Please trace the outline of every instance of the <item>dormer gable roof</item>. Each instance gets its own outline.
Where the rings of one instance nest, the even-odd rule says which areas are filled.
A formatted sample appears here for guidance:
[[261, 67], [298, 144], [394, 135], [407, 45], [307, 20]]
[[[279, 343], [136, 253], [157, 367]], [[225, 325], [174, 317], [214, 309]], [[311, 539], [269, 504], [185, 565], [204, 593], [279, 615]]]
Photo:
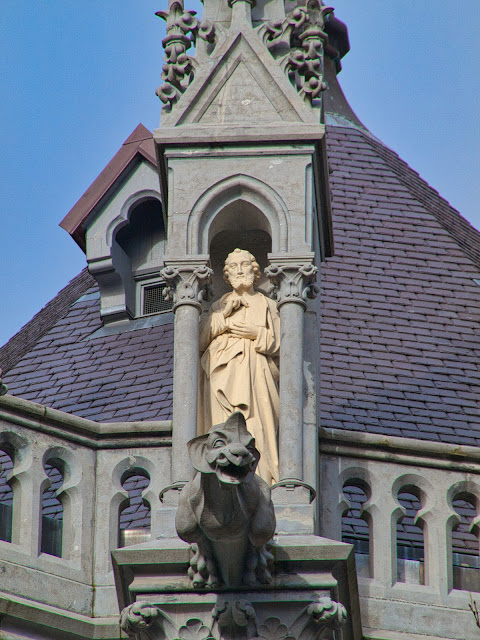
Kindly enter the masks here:
[[141, 122], [125, 141], [119, 150], [68, 213], [59, 225], [68, 232], [84, 252], [86, 247], [84, 223], [92, 211], [111, 188], [117, 180], [138, 155], [156, 167], [155, 151], [152, 134]]

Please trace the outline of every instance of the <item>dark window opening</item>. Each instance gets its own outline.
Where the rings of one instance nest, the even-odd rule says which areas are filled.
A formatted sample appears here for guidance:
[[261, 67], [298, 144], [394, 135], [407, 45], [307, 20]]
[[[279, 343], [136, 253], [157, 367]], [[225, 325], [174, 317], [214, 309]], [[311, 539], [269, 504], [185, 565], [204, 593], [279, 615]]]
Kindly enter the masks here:
[[50, 481], [50, 486], [43, 491], [42, 498], [41, 527], [41, 540], [40, 551], [47, 554], [58, 557], [62, 557], [63, 519], [64, 512], [62, 503], [56, 496], [57, 491], [60, 489], [63, 483], [63, 474], [61, 468], [45, 462], [44, 466], [45, 472]]
[[479, 544], [477, 527], [473, 524], [477, 514], [476, 499], [472, 496], [468, 494], [463, 494], [458, 496], [453, 500], [452, 505], [461, 520], [452, 530], [452, 550], [453, 588], [457, 589], [480, 592], [479, 549]]
[[128, 500], [121, 505], [119, 513], [119, 538], [118, 545], [122, 547], [140, 543], [150, 538], [151, 522], [151, 512], [149, 503], [142, 496], [143, 491], [149, 486], [150, 479], [147, 473], [143, 470], [138, 470], [128, 473], [122, 479], [122, 487], [128, 494]]
[[398, 521], [396, 529], [397, 550], [397, 581], [410, 584], [425, 584], [424, 559], [424, 535], [421, 523], [416, 520], [417, 515], [422, 507], [419, 496], [414, 488], [409, 489], [405, 488], [398, 493], [398, 501], [405, 510], [405, 515]]
[[13, 468], [13, 456], [3, 449], [0, 452], [0, 540], [7, 542], [12, 542], [13, 505], [13, 491], [7, 479]]
[[350, 509], [343, 514], [342, 519], [342, 542], [353, 544], [355, 553], [357, 572], [358, 576], [367, 577], [372, 577], [370, 557], [370, 528], [369, 523], [364, 514], [362, 514], [363, 506], [368, 498], [367, 494], [368, 488], [362, 481], [349, 480], [343, 487], [343, 492], [350, 505]]

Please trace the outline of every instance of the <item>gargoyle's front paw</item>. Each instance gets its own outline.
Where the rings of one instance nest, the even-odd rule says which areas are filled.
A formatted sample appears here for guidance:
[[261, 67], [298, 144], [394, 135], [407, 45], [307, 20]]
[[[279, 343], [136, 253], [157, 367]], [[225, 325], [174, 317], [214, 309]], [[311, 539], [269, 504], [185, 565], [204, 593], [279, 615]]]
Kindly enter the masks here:
[[[248, 570], [245, 578], [252, 579], [251, 573], [253, 577], [259, 584], [268, 584], [272, 581], [271, 568], [273, 564], [273, 555], [269, 552], [268, 544], [259, 548], [255, 548], [254, 552], [248, 564]], [[250, 582], [246, 584], [256, 584]]]
[[220, 586], [221, 585], [221, 581], [218, 577], [218, 576], [214, 574], [210, 574], [207, 582], [207, 586], [211, 588], [215, 588]]
[[201, 588], [205, 587], [206, 583], [202, 576], [198, 573], [195, 573], [192, 578], [192, 583], [194, 588]]
[[199, 546], [195, 543], [190, 546], [193, 553], [188, 573], [194, 587], [199, 588], [208, 587], [213, 588], [219, 586], [221, 582], [218, 577], [215, 570], [215, 564], [204, 555], [202, 553]]
[[257, 575], [257, 571], [259, 560], [259, 549], [258, 549], [252, 545], [249, 545], [248, 556], [247, 554], [245, 572], [242, 581], [244, 585], [250, 586], [254, 586], [258, 584]]

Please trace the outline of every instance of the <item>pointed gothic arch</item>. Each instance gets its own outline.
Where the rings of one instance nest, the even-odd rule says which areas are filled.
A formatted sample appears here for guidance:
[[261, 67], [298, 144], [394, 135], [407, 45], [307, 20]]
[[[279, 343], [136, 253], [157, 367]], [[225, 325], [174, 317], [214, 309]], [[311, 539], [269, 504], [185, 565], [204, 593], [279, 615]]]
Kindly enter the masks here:
[[[208, 254], [210, 245], [214, 236], [227, 228], [233, 221], [233, 211], [244, 204], [249, 218], [249, 224], [256, 223], [257, 228], [267, 233], [271, 238], [273, 252], [284, 252], [288, 250], [288, 239], [289, 213], [284, 201], [277, 192], [261, 180], [243, 174], [239, 174], [217, 182], [211, 187], [198, 199], [191, 212], [188, 223], [187, 234], [187, 255]], [[230, 215], [219, 217], [220, 212], [229, 212]], [[237, 217], [236, 223], [241, 222]]]

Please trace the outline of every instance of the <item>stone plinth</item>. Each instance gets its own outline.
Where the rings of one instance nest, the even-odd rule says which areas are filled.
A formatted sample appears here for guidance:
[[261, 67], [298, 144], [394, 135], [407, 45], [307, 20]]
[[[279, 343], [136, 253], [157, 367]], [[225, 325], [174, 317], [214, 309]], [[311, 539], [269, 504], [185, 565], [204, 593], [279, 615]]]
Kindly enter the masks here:
[[272, 583], [257, 588], [249, 586], [241, 587], [194, 590], [187, 575], [191, 552], [189, 546], [178, 539], [157, 540], [113, 551], [113, 560], [123, 627], [131, 637], [173, 640], [177, 638], [204, 640], [216, 638], [225, 640], [259, 638], [282, 640], [293, 638], [307, 640], [319, 637], [338, 640], [358, 640], [362, 638], [353, 546], [316, 536], [277, 536], [271, 549], [275, 559]]

